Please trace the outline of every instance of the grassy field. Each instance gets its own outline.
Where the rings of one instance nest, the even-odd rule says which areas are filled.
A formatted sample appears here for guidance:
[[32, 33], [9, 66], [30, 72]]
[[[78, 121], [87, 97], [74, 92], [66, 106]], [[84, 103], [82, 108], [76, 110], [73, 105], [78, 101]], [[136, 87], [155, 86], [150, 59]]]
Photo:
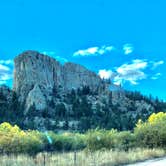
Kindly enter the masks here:
[[76, 155], [72, 152], [68, 153], [52, 153], [54, 154], [48, 153], [42, 153], [38, 154], [35, 158], [27, 156], [28, 155], [10, 156], [5, 155], [1, 156], [0, 157], [0, 166], [114, 166], [126, 164], [153, 158], [165, 156], [165, 151], [161, 149], [134, 149], [136, 150], [131, 150], [127, 152], [121, 151], [99, 151], [91, 153], [85, 151], [77, 152]]

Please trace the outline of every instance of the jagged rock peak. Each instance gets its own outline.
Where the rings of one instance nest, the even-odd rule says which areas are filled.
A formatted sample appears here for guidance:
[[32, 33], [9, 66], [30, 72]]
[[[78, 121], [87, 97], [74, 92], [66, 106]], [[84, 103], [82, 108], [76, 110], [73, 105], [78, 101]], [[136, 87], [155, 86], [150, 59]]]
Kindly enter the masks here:
[[[103, 86], [103, 82], [98, 75], [82, 66], [78, 64], [70, 63], [71, 62], [62, 65], [57, 61], [53, 58], [42, 54], [36, 51], [26, 51], [16, 57], [14, 61], [15, 66], [14, 73], [14, 87], [13, 85], [14, 90], [19, 96], [19, 100], [26, 103], [27, 107], [30, 107], [34, 103], [38, 109], [37, 102], [44, 109], [46, 106], [46, 102], [52, 98], [52, 92], [54, 87], [58, 88], [60, 87], [63, 92], [73, 89], [79, 88], [83, 86], [89, 86], [93, 90], [99, 89]], [[34, 96], [34, 91], [40, 94], [35, 94], [35, 96], [39, 96], [37, 100]]]

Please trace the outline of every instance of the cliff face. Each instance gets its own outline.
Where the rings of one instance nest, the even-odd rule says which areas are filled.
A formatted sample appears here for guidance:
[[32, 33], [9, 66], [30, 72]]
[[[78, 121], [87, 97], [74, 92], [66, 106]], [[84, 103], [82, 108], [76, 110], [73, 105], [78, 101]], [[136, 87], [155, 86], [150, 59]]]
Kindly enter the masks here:
[[[44, 129], [53, 130], [75, 130], [86, 131], [87, 129], [99, 127], [104, 128], [117, 128], [118, 130], [131, 129], [140, 117], [147, 117], [152, 112], [153, 112], [156, 106], [153, 102], [137, 93], [127, 92], [120, 87], [109, 83], [109, 81], [103, 81], [98, 75], [82, 66], [78, 64], [68, 63], [61, 65], [59, 62], [52, 58], [35, 51], [26, 51], [15, 58], [14, 84], [13, 89], [16, 94], [19, 107], [15, 107], [17, 102], [13, 102], [13, 96], [10, 90], [5, 87], [0, 87], [0, 95], [2, 99], [6, 96], [2, 103], [9, 101], [5, 106], [6, 110], [9, 110], [10, 106], [8, 109], [9, 102], [13, 106], [13, 110], [18, 111], [23, 121], [19, 120], [27, 130], [29, 128], [33, 129], [46, 130]], [[0, 109], [2, 109], [2, 105], [0, 105]]]
[[95, 90], [98, 88], [102, 87], [103, 83], [99, 76], [80, 65], [72, 63], [67, 63], [62, 66], [59, 62], [52, 58], [35, 51], [26, 51], [15, 58], [14, 63], [15, 61], [14, 80], [14, 87], [13, 85], [14, 91], [18, 94], [20, 102], [25, 102], [28, 109], [32, 104], [36, 104], [35, 105], [38, 110], [47, 108], [46, 103], [52, 99], [52, 92], [54, 88], [61, 89], [62, 93], [70, 90], [79, 88], [83, 86], [89, 86], [91, 90]]

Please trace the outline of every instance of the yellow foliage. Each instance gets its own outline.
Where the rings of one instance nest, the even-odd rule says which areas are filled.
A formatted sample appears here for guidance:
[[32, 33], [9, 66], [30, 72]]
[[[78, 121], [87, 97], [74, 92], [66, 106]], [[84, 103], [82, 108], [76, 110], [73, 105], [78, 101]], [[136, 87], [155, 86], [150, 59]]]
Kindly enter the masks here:
[[40, 133], [36, 131], [24, 131], [22, 130], [16, 125], [13, 126], [6, 122], [5, 122], [1, 124], [0, 125], [0, 152], [11, 153], [22, 153], [20, 152], [34, 153], [37, 151], [39, 151], [42, 146], [42, 141], [40, 138]]
[[7, 132], [9, 132], [10, 131], [12, 127], [9, 123], [5, 122], [1, 124], [0, 127], [0, 131]]
[[150, 124], [159, 122], [164, 121], [166, 121], [166, 113], [162, 112], [158, 112], [160, 113], [153, 113], [148, 119], [148, 121]]

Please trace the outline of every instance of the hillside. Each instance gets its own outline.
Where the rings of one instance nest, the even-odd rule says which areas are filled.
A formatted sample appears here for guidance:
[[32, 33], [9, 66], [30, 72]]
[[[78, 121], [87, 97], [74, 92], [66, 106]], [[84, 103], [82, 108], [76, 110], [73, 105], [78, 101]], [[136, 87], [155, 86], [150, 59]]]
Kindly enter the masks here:
[[102, 80], [98, 75], [82, 66], [78, 64], [68, 63], [61, 65], [59, 62], [52, 58], [35, 51], [26, 51], [15, 58], [14, 81], [13, 90], [12, 90], [5, 86], [0, 86], [0, 108], [1, 122], [7, 121], [13, 124], [18, 124], [21, 128], [26, 129], [53, 130], [57, 131], [66, 130], [75, 130], [83, 132], [91, 128], [104, 128], [108, 129], [115, 128], [119, 130], [132, 130], [136, 121], [140, 118], [144, 120], [153, 112], [165, 111], [166, 107], [165, 103], [151, 97], [146, 97], [137, 92], [129, 92], [115, 85], [108, 80]]

